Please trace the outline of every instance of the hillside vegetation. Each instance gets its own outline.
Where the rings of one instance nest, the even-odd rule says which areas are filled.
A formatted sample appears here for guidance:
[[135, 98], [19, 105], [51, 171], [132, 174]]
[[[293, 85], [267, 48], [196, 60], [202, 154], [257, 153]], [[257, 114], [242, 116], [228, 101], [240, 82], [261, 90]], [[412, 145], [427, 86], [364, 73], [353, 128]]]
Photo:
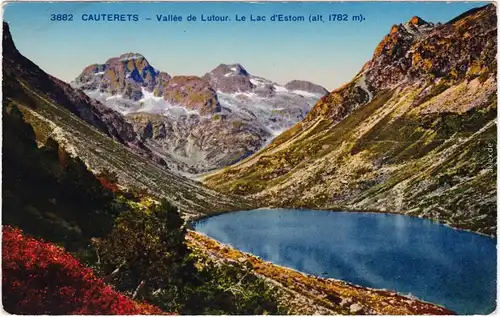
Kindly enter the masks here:
[[[279, 307], [276, 293], [259, 278], [237, 266], [215, 265], [206, 262], [188, 248], [185, 242], [186, 229], [178, 209], [166, 201], [136, 189], [121, 190], [115, 182], [117, 177], [109, 172], [94, 176], [78, 158], [73, 158], [51, 138], [39, 148], [33, 130], [17, 107], [3, 104], [3, 131], [8, 137], [3, 140], [3, 194], [2, 223], [4, 227], [2, 260], [3, 302], [10, 313], [25, 314], [157, 314], [162, 312], [192, 314], [258, 314], [287, 312]], [[242, 285], [244, 292], [231, 292], [232, 285]], [[138, 304], [126, 297], [156, 305]]]
[[205, 185], [223, 192], [250, 197], [262, 206], [343, 210], [363, 210], [400, 213], [441, 220], [453, 226], [491, 235], [496, 234], [496, 145], [497, 115], [497, 26], [496, 9], [493, 4], [467, 12], [445, 24], [435, 26], [416, 17], [403, 24], [393, 26], [389, 34], [380, 42], [372, 58], [350, 82], [322, 98], [303, 121], [279, 136], [264, 150], [246, 160], [206, 177]]

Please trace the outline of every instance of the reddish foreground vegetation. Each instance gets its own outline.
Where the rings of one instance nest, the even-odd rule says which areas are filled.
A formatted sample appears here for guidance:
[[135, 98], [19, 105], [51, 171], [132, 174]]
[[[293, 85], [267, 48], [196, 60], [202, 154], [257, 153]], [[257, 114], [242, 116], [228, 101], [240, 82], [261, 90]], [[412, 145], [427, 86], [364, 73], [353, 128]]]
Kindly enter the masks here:
[[79, 261], [60, 247], [25, 236], [21, 230], [7, 226], [3, 226], [2, 269], [3, 305], [5, 310], [10, 313], [17, 314], [112, 314], [128, 315], [149, 314], [164, 314], [159, 308], [145, 303], [138, 303], [117, 292], [110, 286], [105, 284], [102, 279], [96, 277], [91, 269], [82, 265]]

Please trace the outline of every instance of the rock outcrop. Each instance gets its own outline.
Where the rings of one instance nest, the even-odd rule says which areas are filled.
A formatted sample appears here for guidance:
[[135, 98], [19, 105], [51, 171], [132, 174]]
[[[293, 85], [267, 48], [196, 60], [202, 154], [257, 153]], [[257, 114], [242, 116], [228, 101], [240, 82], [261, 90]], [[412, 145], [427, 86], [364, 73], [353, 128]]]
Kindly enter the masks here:
[[87, 67], [81, 73], [75, 80], [74, 84], [83, 90], [97, 90], [104, 93], [105, 92], [111, 95], [119, 94], [136, 101], [141, 99], [144, 96], [142, 90], [152, 91], [156, 90], [161, 93], [160, 87], [171, 78], [169, 74], [158, 71], [152, 67], [143, 55], [136, 53], [128, 53], [108, 59], [104, 64], [94, 64]]
[[196, 76], [175, 76], [170, 80], [166, 81], [161, 88], [161, 91], [165, 100], [173, 104], [180, 105], [191, 110], [198, 110], [200, 114], [205, 115], [220, 112], [221, 108], [218, 99], [216, 91], [212, 88], [208, 82]]

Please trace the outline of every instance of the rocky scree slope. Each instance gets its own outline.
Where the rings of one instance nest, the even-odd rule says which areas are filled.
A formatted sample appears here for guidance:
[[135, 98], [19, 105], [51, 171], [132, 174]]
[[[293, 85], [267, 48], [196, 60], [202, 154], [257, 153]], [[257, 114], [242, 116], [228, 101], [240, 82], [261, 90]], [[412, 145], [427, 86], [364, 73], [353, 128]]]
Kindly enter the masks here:
[[322, 98], [302, 121], [279, 136], [261, 152], [235, 165], [208, 176], [204, 182], [209, 186], [222, 191], [251, 197], [262, 205], [324, 209], [361, 210], [399, 213], [441, 220], [453, 226], [491, 235], [496, 234], [496, 198], [497, 52], [497, 19], [495, 5], [488, 5], [467, 12], [444, 24], [433, 25], [416, 16], [406, 23], [393, 26], [377, 47], [372, 58], [351, 81]]
[[189, 175], [202, 173], [232, 164], [258, 151], [274, 137], [305, 117], [316, 101], [328, 92], [323, 87], [304, 81], [294, 81], [284, 86], [250, 74], [239, 64], [228, 65], [222, 64], [202, 77], [192, 76], [171, 76], [152, 67], [143, 55], [135, 53], [127, 53], [109, 60], [103, 64], [90, 65], [75, 79], [72, 85], [85, 91], [87, 95], [122, 113], [146, 145], [157, 155], [165, 160], [170, 169]]
[[49, 137], [55, 139], [70, 155], [80, 157], [93, 172], [111, 171], [117, 174], [119, 183], [125, 186], [148, 190], [156, 195], [164, 197], [179, 208], [187, 218], [215, 212], [246, 209], [252, 207], [245, 199], [223, 195], [186, 178], [171, 172], [157, 164], [150, 158], [155, 155], [138, 140], [130, 124], [125, 121], [119, 113], [90, 98], [82, 91], [74, 89], [67, 84], [49, 75], [18, 52], [11, 37], [8, 25], [3, 23], [3, 107], [17, 107], [23, 112], [24, 118], [34, 128], [39, 143], [44, 143]]

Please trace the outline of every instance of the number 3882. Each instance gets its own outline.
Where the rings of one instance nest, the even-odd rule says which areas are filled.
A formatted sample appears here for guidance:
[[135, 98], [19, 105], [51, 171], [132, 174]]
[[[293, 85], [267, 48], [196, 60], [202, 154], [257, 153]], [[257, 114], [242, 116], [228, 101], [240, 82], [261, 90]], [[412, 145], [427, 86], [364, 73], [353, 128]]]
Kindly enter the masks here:
[[50, 20], [53, 21], [73, 21], [73, 14], [51, 14], [50, 16]]

